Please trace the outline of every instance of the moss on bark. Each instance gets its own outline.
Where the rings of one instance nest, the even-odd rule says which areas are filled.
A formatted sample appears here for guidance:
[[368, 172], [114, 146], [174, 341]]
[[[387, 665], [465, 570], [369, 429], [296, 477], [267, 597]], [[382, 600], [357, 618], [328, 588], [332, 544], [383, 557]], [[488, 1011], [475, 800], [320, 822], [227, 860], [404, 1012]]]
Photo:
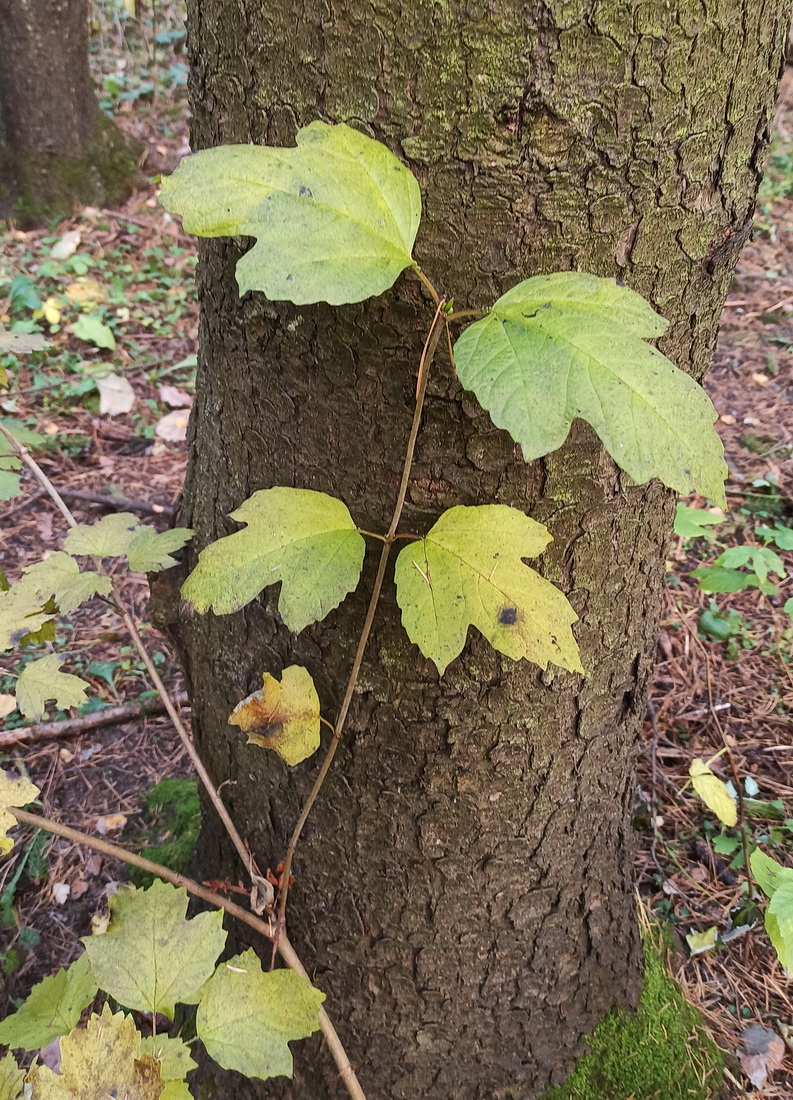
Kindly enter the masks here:
[[23, 225], [54, 217], [72, 214], [80, 205], [112, 205], [128, 195], [137, 172], [136, 158], [142, 149], [140, 145], [127, 140], [110, 119], [98, 111], [94, 137], [79, 157], [68, 157], [58, 153], [0, 147], [0, 216], [12, 218]]
[[579, 1063], [574, 1074], [565, 1084], [546, 1093], [542, 1100], [712, 1100], [720, 1094], [723, 1085], [724, 1055], [705, 1031], [700, 1014], [685, 998], [681, 986], [667, 973], [662, 950], [648, 938], [645, 942], [644, 990], [636, 1013], [615, 1010], [598, 1026], [588, 1041], [590, 1051]]

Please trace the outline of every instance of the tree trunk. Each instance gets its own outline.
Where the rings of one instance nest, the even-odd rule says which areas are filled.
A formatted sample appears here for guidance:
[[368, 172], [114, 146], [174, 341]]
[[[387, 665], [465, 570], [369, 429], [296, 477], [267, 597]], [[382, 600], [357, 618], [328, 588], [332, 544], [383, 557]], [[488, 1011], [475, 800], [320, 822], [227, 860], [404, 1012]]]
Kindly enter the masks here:
[[128, 193], [129, 181], [136, 169], [133, 153], [111, 121], [98, 108], [89, 65], [88, 42], [88, 0], [0, 0], [0, 216], [13, 216], [22, 220], [72, 213], [78, 204], [114, 202]]
[[[528, 467], [437, 356], [402, 529], [422, 534], [449, 505], [499, 502], [523, 509], [548, 526], [555, 538], [540, 569], [569, 594], [587, 678], [509, 661], [474, 635], [442, 679], [405, 638], [389, 581], [342, 745], [298, 851], [289, 920], [292, 937], [331, 1011], [371, 1100], [532, 1098], [565, 1079], [586, 1049], [584, 1039], [615, 1003], [636, 1003], [641, 967], [630, 872], [633, 770], [652, 657], [674, 496], [657, 483], [632, 487], [580, 421], [563, 449]], [[425, 213], [415, 255], [432, 280], [460, 308], [485, 306], [524, 276], [573, 268], [619, 278], [648, 297], [672, 323], [661, 349], [700, 380], [708, 367], [723, 299], [751, 217], [788, 23], [778, 0], [602, 0], [407, 0], [404, 5], [347, 0], [311, 5], [194, 0], [188, 3], [195, 149], [234, 141], [292, 145], [296, 129], [315, 118], [351, 123], [387, 143], [406, 160], [422, 184]], [[343, 498], [362, 528], [386, 530], [411, 416], [418, 355], [433, 310], [419, 283], [407, 276], [378, 300], [339, 309], [272, 304], [257, 294], [238, 300], [234, 278], [238, 244], [220, 240], [202, 245], [200, 366], [182, 519], [198, 530], [198, 546], [237, 528], [225, 516], [255, 490], [281, 484], [320, 490]], [[334, 718], [363, 618], [377, 554], [370, 553], [360, 589], [324, 622], [292, 638], [278, 622], [273, 591], [238, 615], [173, 620], [186, 661], [198, 744], [240, 827], [263, 862], [280, 860], [319, 759], [289, 770], [275, 755], [247, 745], [226, 719], [237, 702], [289, 662], [305, 664], [317, 680], [325, 714]], [[296, 1046], [296, 1099], [317, 1100], [343, 1095], [325, 1053], [313, 1042]], [[235, 866], [229, 847], [208, 817], [203, 852], [207, 876]], [[234, 1097], [277, 1095], [277, 1089], [238, 1082]], [[157, 591], [164, 617], [176, 592]]]

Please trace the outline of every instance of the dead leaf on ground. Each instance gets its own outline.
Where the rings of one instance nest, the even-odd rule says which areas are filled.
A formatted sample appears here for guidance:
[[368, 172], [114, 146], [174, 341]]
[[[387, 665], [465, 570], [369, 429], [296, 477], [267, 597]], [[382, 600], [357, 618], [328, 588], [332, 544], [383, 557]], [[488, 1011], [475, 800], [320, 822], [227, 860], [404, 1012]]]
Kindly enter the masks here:
[[114, 416], [129, 412], [133, 408], [136, 398], [134, 390], [128, 380], [116, 374], [109, 374], [97, 380], [96, 384], [100, 395], [99, 414]]
[[5, 718], [16, 709], [16, 700], [14, 696], [7, 694], [0, 694], [0, 718]]
[[155, 428], [155, 435], [170, 442], [180, 442], [186, 439], [189, 416], [189, 410], [179, 410], [172, 412], [160, 419]]
[[70, 257], [75, 253], [81, 242], [81, 232], [78, 228], [64, 233], [52, 248], [50, 254], [53, 259], [60, 260], [64, 260]]
[[112, 832], [120, 832], [125, 826], [128, 818], [122, 813], [109, 814], [111, 815], [102, 816], [97, 819], [96, 830], [100, 835], [106, 835]]
[[772, 1029], [756, 1024], [745, 1029], [742, 1034], [742, 1046], [738, 1052], [741, 1065], [748, 1078], [757, 1089], [763, 1089], [769, 1076], [782, 1065], [785, 1053], [785, 1045], [781, 1037]]
[[71, 889], [69, 883], [60, 882], [52, 883], [52, 893], [54, 901], [59, 905], [64, 905], [70, 896]]
[[185, 391], [181, 390], [176, 386], [166, 385], [159, 388], [159, 395], [161, 400], [172, 408], [190, 408], [194, 400], [193, 396]]

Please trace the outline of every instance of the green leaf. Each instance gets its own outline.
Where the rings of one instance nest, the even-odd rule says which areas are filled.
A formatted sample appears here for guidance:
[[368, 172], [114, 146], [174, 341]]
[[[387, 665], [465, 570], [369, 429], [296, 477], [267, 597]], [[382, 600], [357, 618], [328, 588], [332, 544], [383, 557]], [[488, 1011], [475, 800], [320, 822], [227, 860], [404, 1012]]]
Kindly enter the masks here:
[[9, 331], [0, 323], [0, 353], [5, 354], [10, 353], [16, 355], [45, 350], [51, 345], [51, 341], [40, 335]]
[[[47, 438], [40, 434], [27, 428], [19, 421], [4, 417], [0, 422], [22, 446], [32, 450], [44, 448], [48, 443]], [[0, 457], [13, 456], [18, 463], [18, 453], [12, 444], [8, 441], [6, 437], [0, 434]]]
[[0, 458], [0, 501], [10, 500], [15, 497], [22, 495], [21, 480], [19, 475], [11, 472], [3, 468], [3, 460]]
[[691, 576], [700, 580], [699, 588], [704, 591], [716, 594], [732, 593], [752, 587], [752, 576], [735, 569], [728, 569], [717, 566], [711, 567], [702, 567], [692, 571]]
[[45, 1046], [55, 1038], [67, 1034], [78, 1024], [82, 1011], [93, 999], [98, 989], [87, 955], [83, 954], [66, 969], [60, 969], [55, 975], [45, 978], [33, 987], [28, 997], [17, 1011], [0, 1022], [0, 1043], [15, 1049], [36, 1050]]
[[728, 548], [717, 560], [716, 566], [732, 569], [747, 565], [755, 572], [761, 582], [766, 582], [769, 573], [773, 573], [780, 577], [784, 577], [786, 573], [784, 564], [777, 554], [768, 547], [757, 547], [749, 545], [741, 545]]
[[412, 260], [412, 249], [421, 216], [420, 190], [414, 176], [384, 145], [342, 124], [333, 127], [318, 121], [299, 131], [295, 149], [234, 145], [205, 150], [183, 160], [172, 175], [162, 181], [161, 201], [168, 211], [182, 215], [185, 231], [206, 237], [243, 235], [257, 238], [257, 244], [236, 264], [240, 294], [261, 289], [271, 300], [286, 300], [299, 304], [325, 301], [334, 304], [357, 302], [386, 291]]
[[788, 974], [793, 975], [793, 879], [784, 879], [776, 888], [766, 910], [765, 921], [766, 930], [775, 949], [780, 962]]
[[140, 1053], [142, 1038], [131, 1017], [119, 1012], [113, 1015], [108, 1005], [104, 1005], [101, 1015], [92, 1015], [86, 1027], [76, 1029], [61, 1039], [61, 1067], [57, 1075], [45, 1065], [35, 1065], [27, 1078], [33, 1085], [32, 1095], [38, 1100], [107, 1100], [113, 1096], [130, 1100], [160, 1100], [163, 1084], [158, 1062], [149, 1055]]
[[25, 1071], [19, 1068], [12, 1055], [8, 1053], [0, 1062], [0, 1100], [22, 1100]]
[[750, 866], [753, 878], [768, 898], [772, 898], [779, 886], [785, 882], [793, 882], [793, 869], [785, 867], [767, 855], [759, 848], [755, 848], [750, 857]]
[[684, 495], [695, 490], [719, 503], [725, 503], [723, 484], [727, 470], [720, 441], [712, 425], [716, 412], [702, 388], [644, 340], [662, 335], [667, 325], [638, 294], [610, 280], [569, 272], [526, 280], [501, 297], [488, 316], [465, 329], [453, 350], [459, 379], [464, 387], [474, 392], [497, 426], [506, 429], [521, 446], [527, 462], [557, 449], [563, 443], [575, 418], [585, 419], [595, 429], [613, 460], [639, 484], [655, 477]]
[[718, 927], [714, 925], [703, 932], [686, 934], [686, 939], [691, 956], [697, 955], [709, 950], [713, 950], [717, 946], [718, 938]]
[[782, 610], [786, 614], [793, 619], [793, 597], [786, 600]]
[[[183, 1082], [188, 1072], [198, 1067], [191, 1056], [189, 1046], [179, 1038], [164, 1036], [158, 1034], [155, 1043], [155, 1055], [160, 1062], [160, 1070], [162, 1078], [167, 1082]], [[188, 1090], [184, 1095], [190, 1097]]]
[[366, 545], [343, 502], [317, 491], [278, 487], [253, 493], [230, 517], [248, 525], [246, 529], [216, 541], [201, 552], [196, 569], [188, 576], [181, 593], [200, 613], [212, 608], [217, 615], [235, 612], [255, 598], [267, 586], [282, 581], [278, 608], [285, 625], [296, 633], [315, 621], [321, 620], [357, 586]]
[[64, 659], [56, 654], [50, 654], [27, 664], [17, 680], [16, 692], [17, 704], [21, 712], [28, 718], [39, 718], [43, 712], [47, 700], [54, 699], [59, 710], [65, 710], [81, 704], [86, 701], [86, 693], [89, 685], [78, 676], [58, 671]]
[[13, 648], [22, 642], [26, 636], [37, 631], [49, 620], [53, 619], [53, 614], [42, 609], [43, 600], [30, 588], [19, 582], [6, 591], [0, 591], [0, 651]]
[[64, 548], [70, 555], [88, 555], [102, 558], [107, 557], [122, 556], [126, 554], [139, 528], [139, 521], [132, 513], [117, 513], [104, 517], [92, 525], [79, 525], [70, 529], [64, 541]]
[[90, 571], [80, 572], [77, 562], [68, 554], [62, 551], [52, 553], [46, 558], [24, 569], [25, 578], [18, 583], [23, 586], [30, 586], [42, 603], [52, 596], [57, 604], [61, 613], [68, 614], [75, 610], [80, 604], [98, 594], [109, 596], [112, 590], [112, 584], [110, 578]]
[[679, 537], [689, 539], [700, 537], [714, 538], [713, 533], [707, 530], [707, 526], [718, 525], [724, 522], [726, 517], [709, 512], [703, 509], [693, 508], [678, 501], [674, 524], [674, 533]]
[[326, 996], [291, 970], [282, 969], [264, 973], [254, 950], [248, 949], [242, 954], [220, 964], [205, 988], [197, 1013], [196, 1030], [211, 1057], [226, 1069], [233, 1069], [249, 1077], [265, 1079], [280, 1075], [292, 1077], [293, 1063], [288, 1041], [307, 1037], [319, 1029], [318, 1010]]
[[158, 534], [154, 528], [149, 525], [141, 525], [138, 529], [129, 545], [127, 552], [129, 567], [133, 572], [156, 572], [170, 568], [178, 563], [170, 554], [180, 549], [193, 537], [194, 531], [186, 528], [174, 528]]
[[552, 539], [546, 529], [517, 510], [500, 504], [475, 507], [457, 506], [444, 513], [425, 537], [404, 547], [396, 562], [397, 601], [402, 611], [402, 622], [410, 638], [442, 673], [464, 646], [469, 625], [475, 626], [497, 650], [514, 659], [526, 658], [546, 669], [549, 661], [571, 671], [582, 671], [577, 646], [569, 626], [578, 619], [563, 593], [522, 563], [522, 558], [538, 556]]
[[280, 682], [268, 673], [263, 673], [263, 688], [242, 700], [229, 717], [229, 723], [238, 727], [249, 734], [248, 742], [276, 751], [288, 765], [294, 766], [313, 754], [320, 746], [320, 704], [313, 680], [308, 670], [301, 666], [294, 665], [284, 668]]
[[174, 1006], [196, 993], [212, 974], [215, 961], [225, 945], [226, 933], [222, 927], [222, 910], [204, 913], [185, 921], [188, 900], [187, 891], [157, 880], [147, 890], [122, 890], [110, 899], [111, 923], [107, 933], [83, 939], [99, 987], [124, 1006], [137, 1011], [161, 1012], [173, 1019]]
[[111, 350], [116, 348], [115, 336], [109, 326], [103, 323], [98, 315], [83, 315], [70, 326], [73, 334], [81, 340], [91, 343], [100, 348]]
[[[777, 522], [771, 534], [773, 540], [778, 548], [784, 551], [789, 551], [793, 550], [793, 528], [785, 526]], [[758, 535], [761, 529], [759, 527], [757, 531]]]

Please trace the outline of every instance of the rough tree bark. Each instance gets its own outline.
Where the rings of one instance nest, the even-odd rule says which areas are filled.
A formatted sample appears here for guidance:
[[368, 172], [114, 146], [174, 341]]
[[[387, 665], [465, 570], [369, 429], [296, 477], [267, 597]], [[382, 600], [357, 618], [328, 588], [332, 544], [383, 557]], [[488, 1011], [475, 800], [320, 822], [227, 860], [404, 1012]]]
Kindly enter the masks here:
[[114, 202], [129, 192], [129, 182], [136, 169], [133, 152], [114, 125], [99, 109], [89, 66], [88, 41], [88, 0], [0, 0], [0, 216], [24, 220], [72, 213], [78, 204]]
[[[634, 762], [653, 650], [674, 496], [656, 483], [633, 488], [581, 422], [560, 451], [527, 467], [438, 357], [402, 530], [422, 533], [448, 506], [496, 501], [524, 509], [549, 527], [555, 539], [540, 568], [570, 595], [587, 678], [511, 663], [474, 636], [442, 680], [405, 637], [388, 587], [343, 744], [298, 853], [290, 916], [291, 934], [330, 1007], [370, 1097], [476, 1100], [535, 1097], [570, 1073], [589, 1033], [615, 1003], [636, 1003], [641, 954], [633, 911], [630, 838]], [[315, 118], [347, 122], [386, 142], [405, 159], [421, 181], [425, 209], [416, 255], [434, 282], [461, 307], [482, 307], [524, 276], [572, 268], [620, 278], [648, 297], [672, 323], [661, 348], [700, 380], [709, 364], [722, 302], [751, 218], [790, 12], [780, 0], [407, 0], [403, 5], [367, 0], [311, 4], [188, 0], [195, 149], [235, 141], [292, 145], [296, 129]], [[386, 530], [409, 423], [418, 354], [432, 311], [420, 284], [406, 276], [391, 295], [346, 309], [273, 305], [257, 294], [238, 300], [233, 274], [239, 245], [222, 241], [202, 245], [200, 363], [182, 520], [197, 529], [199, 546], [236, 528], [226, 514], [256, 489], [281, 484], [321, 490], [344, 498], [361, 527]], [[291, 638], [279, 624], [272, 595], [231, 617], [177, 618], [199, 746], [258, 857], [279, 860], [318, 763], [288, 769], [274, 756], [245, 744], [226, 718], [240, 698], [261, 685], [261, 673], [302, 662], [317, 679], [326, 715], [333, 717], [349, 668], [377, 555], [371, 553], [360, 589], [323, 623]], [[320, 1046], [297, 1048], [295, 1098], [313, 1100], [342, 1094]], [[209, 819], [202, 853], [207, 873], [235, 866], [228, 846]], [[276, 1095], [276, 1089], [237, 1082], [234, 1097]], [[157, 592], [165, 619], [177, 591]]]

